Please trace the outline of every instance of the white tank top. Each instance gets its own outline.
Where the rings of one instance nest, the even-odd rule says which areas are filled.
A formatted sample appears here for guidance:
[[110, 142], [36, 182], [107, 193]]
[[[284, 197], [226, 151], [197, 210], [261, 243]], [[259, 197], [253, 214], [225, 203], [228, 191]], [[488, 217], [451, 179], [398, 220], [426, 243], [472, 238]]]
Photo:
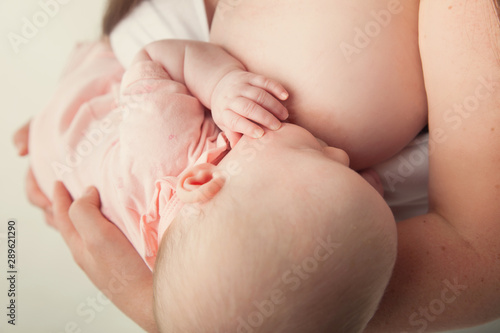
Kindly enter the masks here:
[[428, 209], [428, 174], [429, 166], [428, 151], [429, 133], [420, 135], [399, 153], [390, 159], [374, 167], [381, 179], [384, 186], [384, 198], [391, 208], [395, 216], [397, 222], [408, 218], [427, 213]]
[[[145, 0], [115, 27], [110, 36], [111, 45], [118, 59], [124, 67], [128, 67], [136, 53], [148, 43], [163, 39], [186, 39], [204, 41], [209, 41], [209, 28], [203, 0]], [[398, 154], [389, 160], [374, 167], [379, 174], [385, 189], [385, 199], [391, 208], [397, 221], [426, 213], [428, 208], [428, 192], [427, 188], [428, 178], [428, 134], [423, 134], [418, 137]]]
[[186, 39], [204, 41], [209, 41], [209, 29], [204, 2], [203, 0], [144, 0], [126, 17], [115, 27], [110, 35], [110, 39], [111, 45], [120, 63], [127, 69], [134, 57], [140, 49], [151, 42], [163, 39]]

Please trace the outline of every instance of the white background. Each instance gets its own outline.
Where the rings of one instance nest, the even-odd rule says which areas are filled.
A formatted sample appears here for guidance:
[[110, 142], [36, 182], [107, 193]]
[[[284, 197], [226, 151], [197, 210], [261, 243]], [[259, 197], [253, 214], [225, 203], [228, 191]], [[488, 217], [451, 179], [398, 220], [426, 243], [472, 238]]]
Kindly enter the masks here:
[[[16, 54], [8, 39], [9, 32], [20, 34], [24, 16], [31, 21], [41, 8], [37, 0], [1, 0], [0, 6], [0, 94], [2, 105], [0, 127], [0, 326], [0, 332], [45, 333], [82, 332], [119, 332], [144, 332], [120, 312], [110, 303], [93, 310], [88, 304], [89, 299], [96, 298], [99, 293], [73, 261], [59, 234], [45, 225], [42, 213], [28, 203], [24, 191], [24, 179], [28, 164], [27, 158], [19, 158], [11, 142], [13, 132], [32, 116], [41, 110], [48, 101], [53, 91], [63, 66], [73, 46], [77, 41], [94, 39], [99, 36], [100, 22], [106, 0], [67, 0], [67, 4], [61, 5], [57, 14], [50, 18], [45, 26], [40, 28], [36, 36], [30, 38], [27, 44], [20, 45], [20, 51]], [[17, 311], [16, 326], [7, 325], [6, 241], [5, 237], [7, 221], [12, 218], [17, 220], [18, 252]], [[458, 332], [496, 333], [500, 332], [500, 323]], [[87, 310], [86, 315], [80, 315], [76, 312], [79, 307]], [[72, 322], [78, 327], [73, 330], [66, 326]], [[95, 316], [90, 318], [92, 311]]]
[[[17, 315], [16, 326], [7, 325], [6, 306], [7, 299], [5, 239], [0, 239], [0, 332], [46, 333], [80, 332], [84, 333], [117, 332], [144, 332], [110, 303], [92, 310], [92, 306], [87, 306], [88, 298], [97, 298], [98, 291], [74, 262], [59, 234], [45, 225], [42, 213], [29, 204], [24, 193], [24, 178], [28, 165], [28, 158], [18, 158], [11, 142], [12, 134], [18, 127], [43, 108], [50, 98], [66, 60], [76, 41], [96, 39], [99, 35], [101, 19], [107, 0], [70, 0], [59, 8], [59, 12], [50, 19], [27, 44], [20, 45], [20, 53], [15, 53], [8, 39], [9, 31], [20, 34], [23, 16], [31, 20], [41, 10], [38, 0], [1, 0], [0, 5], [0, 89], [2, 105], [0, 127], [0, 234], [5, 233], [8, 218], [17, 219], [18, 237], [18, 280]], [[66, 330], [66, 325], [71, 322], [77, 323], [78, 329]], [[83, 316], [76, 313], [79, 307], [86, 312]]]

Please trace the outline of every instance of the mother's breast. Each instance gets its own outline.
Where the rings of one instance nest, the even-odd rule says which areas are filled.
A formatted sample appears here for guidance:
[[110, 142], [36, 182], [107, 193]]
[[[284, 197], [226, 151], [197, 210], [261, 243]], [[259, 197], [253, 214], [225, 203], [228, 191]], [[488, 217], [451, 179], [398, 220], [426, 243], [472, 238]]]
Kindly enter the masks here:
[[221, 0], [214, 18], [211, 35], [212, 42], [219, 44], [245, 64], [249, 70], [278, 80], [284, 84], [292, 96], [286, 105], [291, 113], [291, 121], [306, 128], [330, 145], [345, 149], [351, 157], [351, 167], [361, 169], [375, 164], [392, 156], [411, 141], [427, 121], [427, 107], [417, 37], [418, 13], [418, 1], [372, 0]]

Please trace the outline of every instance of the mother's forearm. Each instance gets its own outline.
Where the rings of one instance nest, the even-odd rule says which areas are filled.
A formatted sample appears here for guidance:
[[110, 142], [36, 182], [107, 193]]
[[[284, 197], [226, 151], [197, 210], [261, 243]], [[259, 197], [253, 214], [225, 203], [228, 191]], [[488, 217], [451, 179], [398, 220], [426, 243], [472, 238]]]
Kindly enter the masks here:
[[152, 283], [139, 286], [135, 286], [138, 288], [128, 288], [130, 289], [112, 298], [113, 303], [126, 315], [145, 330], [147, 333], [158, 333], [159, 331], [154, 317], [153, 304], [153, 288]]
[[398, 255], [394, 273], [378, 310], [365, 332], [379, 332], [383, 333], [398, 332], [431, 332], [475, 326], [500, 317], [500, 292], [498, 254], [493, 255], [477, 250], [482, 239], [477, 239], [477, 244], [473, 244], [465, 239], [456, 229], [438, 214], [427, 214], [398, 223]]

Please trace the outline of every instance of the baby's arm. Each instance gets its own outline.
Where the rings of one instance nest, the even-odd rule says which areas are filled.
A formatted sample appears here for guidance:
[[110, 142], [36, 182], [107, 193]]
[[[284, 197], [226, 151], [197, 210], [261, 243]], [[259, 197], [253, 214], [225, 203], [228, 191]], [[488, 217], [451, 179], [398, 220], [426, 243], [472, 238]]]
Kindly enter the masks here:
[[277, 99], [284, 100], [288, 99], [288, 94], [282, 86], [273, 80], [247, 72], [245, 68], [240, 62], [216, 45], [207, 43], [181, 40], [164, 40], [149, 44], [135, 57], [134, 62], [149, 60], [160, 63], [174, 81], [185, 84], [190, 91], [207, 108], [211, 109], [213, 118], [217, 125], [223, 130], [233, 131], [249, 135], [253, 137], [261, 137], [263, 131], [259, 124], [271, 129], [279, 129], [281, 120], [285, 120], [288, 116], [287, 110]]

